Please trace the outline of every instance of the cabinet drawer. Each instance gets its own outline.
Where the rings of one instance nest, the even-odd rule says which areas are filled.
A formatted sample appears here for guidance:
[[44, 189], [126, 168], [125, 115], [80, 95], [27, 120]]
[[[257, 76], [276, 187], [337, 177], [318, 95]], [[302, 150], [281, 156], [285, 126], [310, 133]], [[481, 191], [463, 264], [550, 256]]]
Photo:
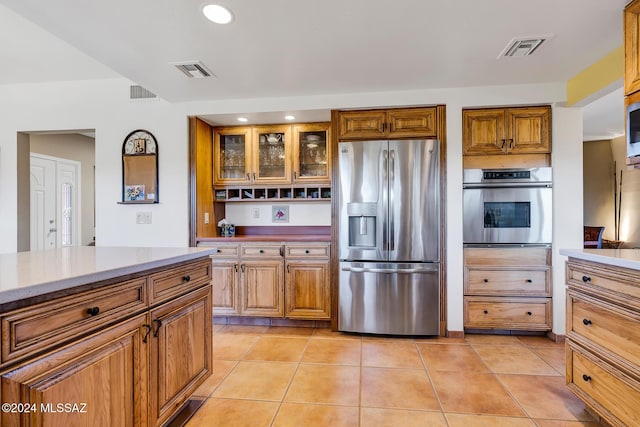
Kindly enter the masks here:
[[122, 283], [54, 300], [6, 313], [0, 317], [2, 338], [1, 363], [18, 360], [60, 344], [73, 338], [89, 332], [137, 311], [145, 309], [147, 305], [146, 286], [146, 278], [139, 278]]
[[239, 245], [235, 244], [227, 245], [223, 244], [221, 245], [211, 245], [211, 247], [214, 251], [214, 253], [210, 255], [213, 258], [229, 258], [238, 257], [239, 253]]
[[588, 339], [625, 359], [635, 366], [640, 366], [640, 317], [634, 313], [598, 302], [589, 298], [578, 297], [573, 293], [569, 291], [569, 304], [570, 332], [577, 334]]
[[316, 258], [321, 257], [329, 257], [330, 253], [329, 244], [311, 244], [307, 245], [285, 245], [285, 256], [288, 258], [303, 258], [312, 257]]
[[471, 328], [514, 329], [539, 330], [551, 330], [551, 298], [511, 298], [489, 297], [464, 297], [464, 326]]
[[616, 268], [616, 270], [610, 270], [603, 266], [602, 268], [592, 265], [587, 266], [572, 262], [568, 262], [566, 271], [567, 281], [568, 285], [584, 289], [586, 291], [591, 293], [604, 291], [608, 293], [614, 293], [626, 304], [634, 303], [635, 306], [640, 307], [640, 281], [638, 277], [637, 271], [630, 271], [628, 274], [624, 268]]
[[464, 263], [468, 266], [544, 266], [551, 265], [550, 259], [551, 257], [551, 249], [544, 247], [528, 247], [524, 248], [464, 248]]
[[550, 268], [541, 269], [517, 270], [501, 269], [503, 270], [467, 268], [466, 274], [464, 294], [483, 295], [503, 294], [506, 295], [526, 295], [547, 296], [551, 296], [550, 281]]
[[181, 265], [155, 274], [150, 276], [150, 304], [154, 304], [172, 297], [177, 296], [208, 283], [211, 279], [211, 260], [209, 258], [195, 262]]
[[640, 385], [636, 380], [629, 377], [618, 370], [594, 357], [589, 357], [587, 352], [578, 351], [575, 347], [568, 349], [570, 353], [568, 359], [572, 367], [568, 367], [570, 375], [569, 387], [592, 407], [597, 412], [610, 423], [614, 425], [636, 426], [640, 424], [640, 413], [638, 409], [640, 405]]
[[275, 245], [253, 244], [247, 244], [241, 246], [241, 257], [283, 257], [283, 249], [282, 245]]

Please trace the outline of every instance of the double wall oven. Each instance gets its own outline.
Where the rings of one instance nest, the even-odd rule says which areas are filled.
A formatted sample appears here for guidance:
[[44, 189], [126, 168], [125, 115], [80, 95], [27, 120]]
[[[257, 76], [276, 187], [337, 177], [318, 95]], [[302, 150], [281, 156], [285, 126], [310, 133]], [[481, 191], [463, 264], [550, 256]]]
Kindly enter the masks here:
[[483, 245], [506, 244], [531, 245], [552, 244], [552, 169], [548, 167], [526, 169], [465, 169], [463, 180], [463, 242], [468, 245]]

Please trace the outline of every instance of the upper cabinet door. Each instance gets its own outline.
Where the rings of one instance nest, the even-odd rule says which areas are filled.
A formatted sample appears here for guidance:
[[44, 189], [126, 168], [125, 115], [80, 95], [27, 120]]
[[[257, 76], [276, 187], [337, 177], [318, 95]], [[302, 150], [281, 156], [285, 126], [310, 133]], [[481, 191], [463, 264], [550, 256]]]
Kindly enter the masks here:
[[514, 154], [551, 153], [550, 110], [550, 106], [542, 106], [540, 107], [533, 107], [510, 109], [506, 109], [507, 130], [507, 152]]
[[330, 183], [331, 176], [330, 133], [330, 123], [316, 123], [312, 124], [297, 125], [293, 127], [293, 183]]
[[394, 109], [388, 110], [387, 125], [388, 136], [392, 138], [406, 137], [429, 138], [434, 138], [437, 136], [436, 107], [429, 108]]
[[250, 183], [252, 177], [251, 175], [251, 129], [243, 127], [231, 127], [227, 128], [215, 128], [214, 135], [214, 185], [241, 185]]
[[463, 155], [470, 155], [505, 154], [507, 145], [505, 127], [505, 109], [480, 109], [478, 110], [463, 110]]
[[636, 0], [627, 5], [624, 11], [624, 38], [625, 60], [624, 81], [625, 91], [625, 95], [629, 95], [634, 93], [640, 89], [640, 1]]
[[365, 111], [344, 111], [339, 113], [339, 139], [373, 139], [386, 138], [386, 110], [367, 110]]
[[287, 125], [277, 125], [273, 126], [260, 126], [253, 128], [253, 171], [250, 173], [253, 183], [270, 184], [283, 184], [290, 183], [292, 175], [291, 169], [291, 149], [292, 143], [291, 126]]

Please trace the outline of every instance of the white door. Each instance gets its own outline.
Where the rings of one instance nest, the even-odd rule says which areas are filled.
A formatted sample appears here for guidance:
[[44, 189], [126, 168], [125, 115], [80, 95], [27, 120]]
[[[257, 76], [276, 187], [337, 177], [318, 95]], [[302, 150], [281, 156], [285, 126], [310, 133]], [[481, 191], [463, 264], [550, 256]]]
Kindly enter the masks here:
[[31, 154], [30, 224], [31, 250], [41, 250], [69, 246], [78, 245], [80, 241], [80, 190], [79, 186], [80, 168], [80, 163], [75, 161], [37, 154]]

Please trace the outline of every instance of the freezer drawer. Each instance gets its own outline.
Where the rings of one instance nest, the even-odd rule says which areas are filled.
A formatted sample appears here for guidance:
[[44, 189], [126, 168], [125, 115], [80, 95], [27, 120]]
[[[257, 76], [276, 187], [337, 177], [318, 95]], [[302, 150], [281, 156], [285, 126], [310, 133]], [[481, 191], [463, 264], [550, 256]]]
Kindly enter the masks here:
[[440, 312], [439, 263], [412, 264], [408, 263], [382, 263], [340, 262], [338, 330], [349, 332], [397, 335], [439, 335]]

